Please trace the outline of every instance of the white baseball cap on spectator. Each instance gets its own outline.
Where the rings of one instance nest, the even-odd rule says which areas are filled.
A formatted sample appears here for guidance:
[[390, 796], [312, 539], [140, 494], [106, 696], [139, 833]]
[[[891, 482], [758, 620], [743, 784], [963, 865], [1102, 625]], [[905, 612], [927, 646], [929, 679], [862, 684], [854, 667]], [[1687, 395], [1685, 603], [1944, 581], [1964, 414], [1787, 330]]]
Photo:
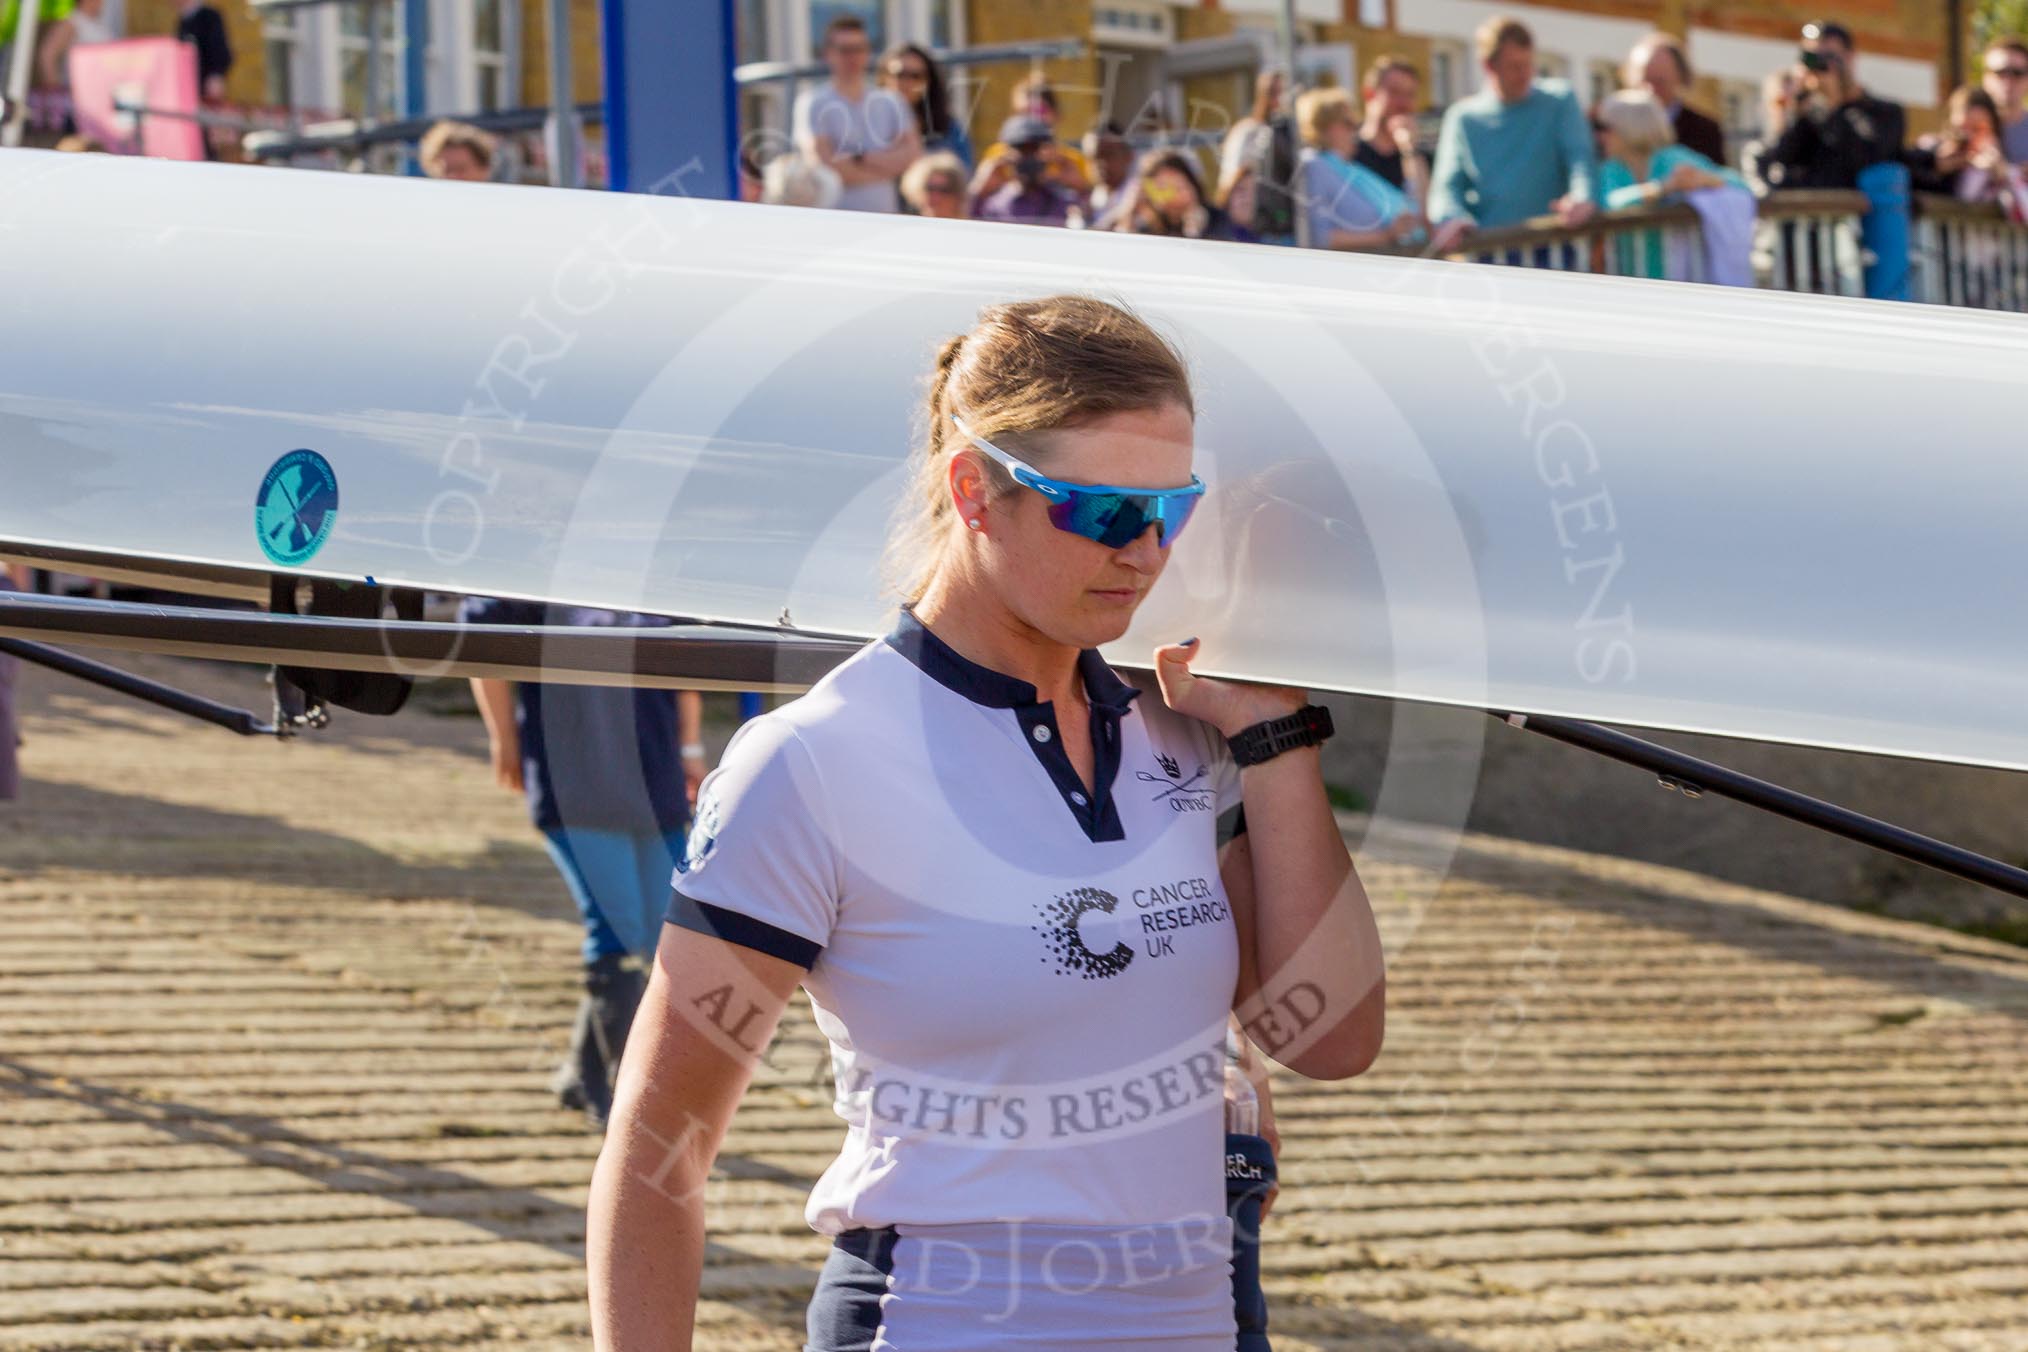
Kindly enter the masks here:
[[781, 154], [770, 160], [763, 172], [762, 202], [772, 204], [826, 208], [835, 206], [843, 190], [842, 179], [828, 166], [810, 161], [797, 154]]

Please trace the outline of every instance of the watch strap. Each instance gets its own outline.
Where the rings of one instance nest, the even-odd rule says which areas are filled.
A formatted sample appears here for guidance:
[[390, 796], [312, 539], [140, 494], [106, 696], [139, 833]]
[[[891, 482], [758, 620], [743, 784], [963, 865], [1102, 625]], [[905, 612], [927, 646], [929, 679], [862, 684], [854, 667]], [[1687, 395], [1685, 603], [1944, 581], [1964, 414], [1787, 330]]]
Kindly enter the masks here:
[[1267, 761], [1291, 749], [1320, 744], [1334, 733], [1335, 729], [1328, 709], [1320, 705], [1310, 704], [1290, 715], [1250, 725], [1226, 740], [1237, 764], [1243, 767]]

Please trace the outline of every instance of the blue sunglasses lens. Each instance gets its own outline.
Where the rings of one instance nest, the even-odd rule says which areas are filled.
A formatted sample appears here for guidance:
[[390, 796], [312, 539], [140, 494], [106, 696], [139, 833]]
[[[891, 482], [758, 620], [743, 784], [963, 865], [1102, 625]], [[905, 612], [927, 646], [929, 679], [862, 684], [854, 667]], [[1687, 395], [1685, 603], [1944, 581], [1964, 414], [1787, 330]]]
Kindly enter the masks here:
[[1193, 494], [1158, 497], [1135, 494], [1073, 492], [1067, 501], [1051, 504], [1048, 514], [1055, 527], [1092, 540], [1109, 548], [1121, 548], [1138, 538], [1151, 522], [1158, 522], [1162, 547], [1172, 545], [1193, 513], [1201, 495]]

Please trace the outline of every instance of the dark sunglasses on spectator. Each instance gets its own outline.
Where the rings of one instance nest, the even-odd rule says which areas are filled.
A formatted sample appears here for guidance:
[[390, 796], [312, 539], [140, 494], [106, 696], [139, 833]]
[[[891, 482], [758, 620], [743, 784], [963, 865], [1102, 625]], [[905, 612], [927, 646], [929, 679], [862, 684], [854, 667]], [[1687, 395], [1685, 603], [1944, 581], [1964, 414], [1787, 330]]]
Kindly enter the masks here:
[[1986, 73], [2009, 79], [2019, 79], [2028, 78], [2028, 66], [2021, 66], [2008, 65], [1997, 67], [1986, 67]]
[[888, 68], [889, 77], [898, 81], [921, 82], [927, 82], [927, 72], [917, 67], [896, 65]]
[[923, 189], [926, 194], [945, 196], [957, 196], [961, 190], [959, 184], [951, 180], [930, 180], [925, 183]]

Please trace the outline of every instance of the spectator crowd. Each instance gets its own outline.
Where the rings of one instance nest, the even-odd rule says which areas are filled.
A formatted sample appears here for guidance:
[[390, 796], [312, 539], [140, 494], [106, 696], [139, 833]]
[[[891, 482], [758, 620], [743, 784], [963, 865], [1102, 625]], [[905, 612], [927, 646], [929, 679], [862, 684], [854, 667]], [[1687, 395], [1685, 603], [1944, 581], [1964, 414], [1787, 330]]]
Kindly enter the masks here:
[[[876, 60], [864, 24], [847, 13], [828, 24], [821, 48], [830, 79], [795, 99], [791, 147], [761, 166], [742, 160], [743, 196], [776, 203], [1336, 249], [1450, 252], [1475, 233], [1528, 223], [1581, 227], [1601, 211], [1681, 202], [1697, 208], [1707, 249], [1731, 249], [1732, 257], [1706, 259], [1711, 280], [1748, 281], [1744, 261], [1760, 200], [1796, 189], [1855, 189], [1882, 211], [1898, 200], [1905, 222], [1910, 189], [1998, 205], [2016, 223], [2028, 215], [2022, 168], [2028, 159], [2028, 42], [1999, 37], [1984, 52], [1982, 82], [1952, 94], [1945, 128], [1907, 145], [1905, 109], [1865, 88], [1853, 34], [1834, 20], [1805, 25], [1793, 64], [1765, 80], [1762, 134], [1730, 156], [1721, 124], [1686, 101], [1695, 76], [1684, 44], [1660, 31], [1642, 38], [1626, 57], [1622, 88], [1588, 109], [1566, 81], [1540, 76], [1532, 32], [1517, 19], [1493, 16], [1475, 34], [1482, 87], [1446, 108], [1430, 152], [1418, 140], [1422, 72], [1398, 55], [1374, 61], [1356, 91], [1327, 87], [1291, 94], [1279, 71], [1260, 76], [1251, 109], [1227, 131], [1212, 164], [1163, 133], [1103, 120], [1073, 144], [1060, 124], [1057, 93], [1039, 73], [1018, 84], [995, 142], [975, 156], [939, 65], [922, 47], [903, 43]], [[1619, 270], [1660, 277], [1667, 265], [1659, 237], [1616, 240]]]
[[[1742, 281], [1759, 202], [1798, 189], [1854, 189], [1870, 202], [1868, 253], [1894, 249], [1893, 213], [1905, 242], [1910, 191], [1996, 205], [2007, 220], [2028, 224], [2028, 40], [1999, 36], [1983, 51], [1981, 80], [1951, 93], [1944, 127], [1909, 144], [1905, 109], [1865, 88], [1851, 30], [1832, 20], [1804, 25], [1793, 62], [1764, 80], [1760, 135], [1729, 153], [1725, 128], [1688, 100], [1696, 78], [1684, 43], [1662, 31], [1643, 36], [1626, 56], [1619, 89], [1588, 109], [1566, 81], [1540, 75], [1534, 36], [1522, 21], [1494, 15], [1474, 35], [1481, 87], [1445, 108], [1433, 143], [1421, 137], [1422, 71], [1397, 54], [1373, 61], [1356, 89], [1292, 90], [1278, 70], [1259, 77], [1252, 105], [1210, 152], [1156, 124], [1101, 119], [1074, 140], [1061, 122], [1057, 92], [1039, 72], [1018, 83], [991, 145], [975, 151], [943, 68], [923, 46], [903, 42], [877, 57], [864, 21], [847, 11], [831, 18], [820, 41], [828, 78], [795, 98], [786, 148], [759, 163], [742, 155], [742, 196], [771, 203], [1337, 249], [1451, 253], [1476, 233], [1549, 220], [1575, 231], [1603, 210], [1680, 203], [1696, 208], [1708, 252], [1702, 276]], [[37, 90], [62, 96], [71, 52], [111, 38], [102, 0], [73, 0], [66, 16], [39, 31], [35, 64]], [[417, 149], [424, 170], [437, 178], [498, 178], [504, 159], [497, 139], [467, 124], [443, 123]], [[202, 104], [220, 108], [233, 56], [217, 8], [203, 0], [182, 0], [175, 34], [196, 51]], [[1618, 271], [1673, 276], [1658, 235], [1609, 241]], [[1575, 245], [1535, 246], [1531, 261], [1547, 261]], [[99, 149], [73, 136], [65, 148]]]

